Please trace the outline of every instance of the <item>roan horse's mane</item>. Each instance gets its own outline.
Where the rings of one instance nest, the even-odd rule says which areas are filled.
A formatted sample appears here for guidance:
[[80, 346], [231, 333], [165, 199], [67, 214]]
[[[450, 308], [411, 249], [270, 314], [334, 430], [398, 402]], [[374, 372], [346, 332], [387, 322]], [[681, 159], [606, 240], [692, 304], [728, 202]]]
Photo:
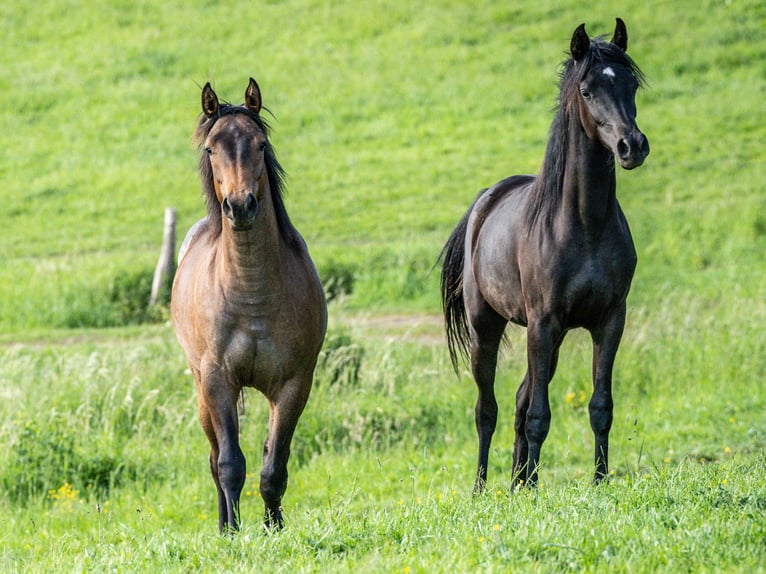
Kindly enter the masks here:
[[572, 105], [581, 83], [595, 63], [621, 65], [628, 69], [638, 82], [641, 87], [645, 85], [645, 76], [627, 53], [617, 46], [601, 37], [591, 38], [590, 47], [582, 59], [577, 61], [570, 57], [562, 63], [560, 75], [560, 89], [542, 168], [533, 191], [533, 204], [528, 214], [530, 226], [541, 213], [552, 218], [561, 199], [566, 161], [570, 115], [579, 113], [579, 106]]
[[277, 223], [280, 234], [288, 246], [294, 249], [299, 249], [303, 244], [302, 239], [290, 220], [283, 201], [285, 172], [277, 159], [275, 151], [268, 138], [270, 130], [270, 126], [260, 115], [253, 112], [244, 106], [237, 106], [226, 103], [221, 103], [217, 113], [209, 118], [203, 114], [194, 133], [193, 139], [200, 151], [199, 173], [207, 209], [207, 225], [214, 238], [218, 237], [222, 229], [222, 220], [221, 207], [214, 188], [212, 168], [208, 154], [202, 152], [202, 147], [206, 138], [217, 121], [222, 117], [235, 114], [241, 114], [245, 115], [255, 122], [258, 128], [262, 130], [267, 140], [264, 152], [265, 164]]

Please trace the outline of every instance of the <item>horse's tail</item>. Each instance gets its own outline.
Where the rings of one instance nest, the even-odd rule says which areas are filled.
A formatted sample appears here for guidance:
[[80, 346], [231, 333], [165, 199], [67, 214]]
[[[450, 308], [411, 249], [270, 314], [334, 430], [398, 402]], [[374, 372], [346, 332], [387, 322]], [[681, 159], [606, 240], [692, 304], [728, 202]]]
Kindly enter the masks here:
[[469, 350], [470, 338], [463, 295], [463, 277], [465, 257], [465, 241], [469, 217], [476, 201], [471, 206], [454, 229], [441, 252], [437, 261], [442, 261], [441, 280], [441, 295], [448, 346], [451, 362], [457, 374], [459, 367], [459, 357], [467, 357]]

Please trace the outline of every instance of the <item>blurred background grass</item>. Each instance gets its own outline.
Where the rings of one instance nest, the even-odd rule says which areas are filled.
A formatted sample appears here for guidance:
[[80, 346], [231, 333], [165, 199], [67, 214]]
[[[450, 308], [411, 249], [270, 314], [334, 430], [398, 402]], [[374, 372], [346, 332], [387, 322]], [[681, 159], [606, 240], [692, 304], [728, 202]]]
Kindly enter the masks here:
[[372, 2], [359, 6], [326, 1], [264, 2], [254, 10], [249, 4], [120, 2], [98, 3], [48, 1], [7, 9], [1, 20], [4, 74], [0, 80], [0, 123], [6, 151], [0, 156], [2, 281], [0, 285], [0, 324], [6, 333], [30, 328], [117, 325], [115, 283], [151, 273], [158, 254], [163, 208], [177, 207], [180, 236], [203, 212], [190, 137], [199, 109], [199, 86], [210, 80], [223, 99], [241, 102], [248, 76], [255, 76], [274, 115], [274, 143], [288, 174], [288, 210], [309, 244], [324, 281], [344, 293], [347, 307], [437, 311], [436, 277], [428, 273], [447, 235], [479, 190], [512, 173], [535, 173], [540, 165], [556, 93], [556, 71], [575, 25], [586, 20], [590, 34], [612, 33], [615, 14], [627, 21], [631, 53], [648, 75], [650, 88], [638, 97], [639, 124], [651, 140], [652, 152], [643, 169], [618, 175], [620, 197], [631, 224], [641, 258], [631, 299], [643, 305], [671, 286], [712, 297], [735, 284], [751, 296], [761, 295], [766, 224], [763, 100], [766, 89], [765, 9], [759, 2], [646, 3], [628, 8], [615, 2], [584, 10], [577, 2], [467, 5], [450, 1], [423, 4]]

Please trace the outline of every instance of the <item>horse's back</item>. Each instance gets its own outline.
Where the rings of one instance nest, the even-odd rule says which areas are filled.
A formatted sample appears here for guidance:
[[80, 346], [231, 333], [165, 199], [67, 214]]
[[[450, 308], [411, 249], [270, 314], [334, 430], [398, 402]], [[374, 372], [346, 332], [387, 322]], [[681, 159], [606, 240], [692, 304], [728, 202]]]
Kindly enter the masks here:
[[178, 264], [180, 265], [183, 259], [192, 243], [208, 229], [208, 218], [204, 217], [193, 224], [187, 232], [182, 243], [178, 253]]

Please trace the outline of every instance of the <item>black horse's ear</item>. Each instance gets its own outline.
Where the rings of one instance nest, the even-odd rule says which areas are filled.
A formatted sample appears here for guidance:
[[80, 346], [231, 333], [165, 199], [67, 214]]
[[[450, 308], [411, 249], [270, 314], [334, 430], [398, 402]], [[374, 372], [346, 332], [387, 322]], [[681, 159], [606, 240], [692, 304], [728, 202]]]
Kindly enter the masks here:
[[576, 61], [580, 61], [588, 52], [590, 45], [590, 40], [585, 30], [585, 24], [583, 23], [578, 26], [574, 32], [571, 40], [570, 49], [572, 57]]
[[219, 107], [219, 102], [216, 94], [211, 87], [209, 82], [207, 82], [202, 90], [201, 101], [203, 113], [209, 118], [218, 113]]
[[246, 108], [258, 115], [261, 108], [261, 95], [259, 87], [256, 81], [251, 76], [245, 95], [245, 104]]
[[614, 34], [611, 40], [611, 43], [620, 48], [623, 52], [627, 52], [628, 42], [628, 36], [626, 27], [622, 19], [618, 17], [616, 20], [616, 25], [615, 29]]

